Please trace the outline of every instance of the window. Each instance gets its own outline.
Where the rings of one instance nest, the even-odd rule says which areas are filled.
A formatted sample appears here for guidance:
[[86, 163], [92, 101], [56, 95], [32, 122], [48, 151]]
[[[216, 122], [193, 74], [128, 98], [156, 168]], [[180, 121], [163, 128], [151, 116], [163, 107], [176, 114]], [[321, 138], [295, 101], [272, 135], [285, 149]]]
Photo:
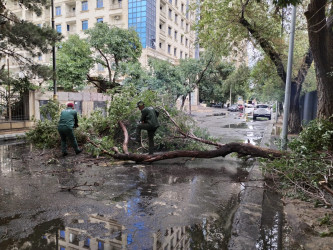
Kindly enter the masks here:
[[104, 250], [104, 242], [100, 241], [98, 241], [98, 250]]
[[184, 37], [185, 36], [181, 35], [181, 43], [183, 44]]
[[184, 57], [183, 56], [183, 51], [180, 51], [180, 58]]
[[168, 45], [168, 53], [171, 54], [171, 45]]
[[[107, 109], [106, 102], [104, 101], [94, 101], [94, 110], [98, 110], [102, 113], [103, 117], [106, 117], [106, 107]], [[86, 238], [84, 245], [85, 246], [90, 246], [90, 240], [89, 238]], [[89, 243], [89, 245], [86, 245], [86, 242]]]
[[168, 27], [168, 35], [171, 36], [171, 34], [172, 28], [170, 27]]
[[61, 14], [61, 8], [62, 7], [58, 6], [55, 8], [56, 12], [56, 16], [60, 16]]
[[175, 4], [177, 8], [178, 2], [178, 0], [175, 0]]
[[70, 233], [69, 236], [69, 242], [75, 245], [79, 245], [79, 240], [77, 235], [73, 233]]
[[187, 24], [186, 24], [186, 31], [187, 33], [189, 29], [189, 25]]
[[177, 33], [179, 32], [175, 31], [174, 32], [174, 39], [177, 40]]
[[65, 231], [64, 230], [60, 230], [60, 239], [65, 239]]
[[103, 0], [97, 0], [97, 6], [96, 4], [97, 8], [102, 8], [103, 6]]
[[39, 61], [42, 61], [42, 55], [39, 55], [38, 58]]
[[97, 23], [103, 23], [103, 18], [97, 18]]
[[184, 12], [184, 4], [182, 2], [181, 7], [181, 12]]
[[177, 48], [174, 48], [174, 56], [176, 56], [177, 52]]
[[188, 56], [186, 52], [185, 54], [185, 58], [186, 60]]
[[185, 20], [181, 19], [181, 28], [184, 28], [184, 21]]
[[160, 41], [159, 46], [159, 48], [162, 48], [162, 43]]
[[188, 46], [188, 39], [186, 37], [185, 42], [185, 46]]
[[179, 22], [178, 21], [178, 16], [179, 15], [175, 14], [175, 23]]
[[70, 25], [67, 25], [67, 30], [69, 33], [70, 29]]
[[88, 20], [84, 20], [83, 22], [82, 20], [82, 30], [87, 30], [88, 28]]
[[169, 0], [169, 3], [172, 4], [172, 0]]
[[62, 32], [61, 27], [61, 25], [56, 25], [56, 30], [59, 34], [60, 33]]
[[84, 247], [90, 247], [90, 238], [86, 238], [84, 242]]
[[88, 9], [88, 1], [82, 1], [82, 11], [87, 11]]
[[172, 11], [173, 10], [169, 9], [169, 18], [172, 19]]

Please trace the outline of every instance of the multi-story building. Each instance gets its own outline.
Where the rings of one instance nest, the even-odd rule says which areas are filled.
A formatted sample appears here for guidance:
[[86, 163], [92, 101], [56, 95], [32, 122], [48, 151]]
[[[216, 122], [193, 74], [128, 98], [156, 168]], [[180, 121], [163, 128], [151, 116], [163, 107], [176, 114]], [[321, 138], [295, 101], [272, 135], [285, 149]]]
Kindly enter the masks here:
[[[54, 28], [59, 32], [67, 39], [70, 34], [78, 34], [83, 38], [85, 30], [91, 28], [98, 22], [103, 22], [121, 28], [127, 29], [133, 27], [138, 33], [143, 49], [140, 61], [143, 66], [147, 66], [149, 58], [156, 58], [169, 61], [174, 64], [178, 63], [179, 59], [192, 58], [195, 56], [195, 34], [191, 28], [195, 19], [195, 15], [189, 9], [189, 0], [53, 0]], [[5, 0], [6, 7], [14, 13], [20, 19], [29, 21], [39, 26], [52, 25], [52, 8], [45, 8], [40, 17], [34, 13], [18, 3], [20, 1]], [[5, 58], [1, 58], [0, 66], [6, 64], [11, 74], [19, 73], [20, 69], [15, 60]], [[45, 54], [33, 59], [40, 63], [52, 65], [52, 54]], [[29, 97], [29, 101], [35, 105], [29, 105], [29, 110], [41, 105], [48, 99], [41, 99], [35, 94], [34, 98]], [[90, 76], [107, 75], [107, 71], [100, 65], [96, 65], [94, 69], [90, 72]], [[31, 112], [22, 112], [20, 120], [23, 116], [30, 117], [39, 117], [39, 114], [32, 110]], [[66, 93], [62, 96], [58, 95], [60, 102], [64, 103], [67, 101], [81, 101], [84, 99], [66, 99]], [[191, 104], [197, 105], [198, 96], [197, 89], [191, 95]], [[40, 85], [43, 80], [35, 79], [36, 83]], [[87, 113], [88, 108], [82, 107], [83, 113]], [[21, 52], [25, 57], [30, 56], [25, 52]], [[0, 95], [0, 104], [4, 99]], [[80, 104], [76, 108], [80, 108]]]
[[[54, 18], [55, 28], [58, 32], [62, 33], [65, 39], [72, 34], [84, 35], [84, 31], [94, 26], [95, 22], [104, 22], [110, 25], [126, 29], [132, 27], [138, 32], [142, 44], [143, 50], [140, 60], [143, 66], [147, 65], [149, 58], [157, 58], [170, 61], [172, 63], [177, 64], [179, 59], [184, 58], [194, 57], [195, 51], [195, 34], [191, 29], [195, 16], [189, 9], [189, 0], [83, 0], [54, 0]], [[16, 1], [7, 1], [7, 7], [13, 11], [18, 17], [32, 22], [38, 25], [51, 25], [51, 8], [45, 10], [39, 17], [34, 13], [21, 7]], [[50, 63], [51, 55], [47, 54], [40, 57], [36, 60], [46, 63]], [[96, 64], [96, 72], [101, 71]]]

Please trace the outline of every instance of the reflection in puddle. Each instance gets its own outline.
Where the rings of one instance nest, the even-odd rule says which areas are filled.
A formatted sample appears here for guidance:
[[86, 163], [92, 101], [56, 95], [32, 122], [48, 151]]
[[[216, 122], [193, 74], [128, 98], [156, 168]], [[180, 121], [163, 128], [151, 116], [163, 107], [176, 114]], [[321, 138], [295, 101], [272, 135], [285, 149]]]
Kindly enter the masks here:
[[88, 221], [80, 220], [70, 226], [64, 226], [63, 220], [57, 219], [38, 225], [34, 228], [34, 232], [27, 237], [22, 239], [6, 239], [0, 243], [0, 249], [4, 250], [15, 249], [57, 249], [61, 250], [74, 249], [94, 249], [98, 250], [115, 249], [204, 249], [209, 249], [213, 246], [218, 247], [214, 249], [223, 249], [227, 244], [227, 238], [221, 227], [221, 218], [216, 218], [213, 220], [204, 218], [201, 224], [196, 224], [189, 226], [185, 226], [171, 227], [164, 230], [159, 230], [144, 238], [134, 237], [141, 230], [145, 230], [144, 225], [138, 222], [133, 229], [127, 229], [116, 221], [110, 218], [95, 214], [90, 216]]
[[23, 147], [27, 146], [23, 143], [25, 142], [17, 142], [15, 143], [11, 143], [0, 145], [0, 174], [5, 174], [10, 173], [13, 169], [13, 159], [19, 159], [21, 155], [20, 150], [21, 152], [22, 147]]

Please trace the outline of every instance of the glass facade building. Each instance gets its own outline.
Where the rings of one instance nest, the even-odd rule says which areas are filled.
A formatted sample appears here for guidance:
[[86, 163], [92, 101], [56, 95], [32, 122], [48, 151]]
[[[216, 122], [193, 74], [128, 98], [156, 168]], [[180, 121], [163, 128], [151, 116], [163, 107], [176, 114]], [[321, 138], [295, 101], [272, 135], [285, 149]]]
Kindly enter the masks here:
[[134, 28], [138, 32], [143, 49], [149, 47], [155, 49], [156, 37], [156, 0], [128, 0], [128, 24], [129, 28]]

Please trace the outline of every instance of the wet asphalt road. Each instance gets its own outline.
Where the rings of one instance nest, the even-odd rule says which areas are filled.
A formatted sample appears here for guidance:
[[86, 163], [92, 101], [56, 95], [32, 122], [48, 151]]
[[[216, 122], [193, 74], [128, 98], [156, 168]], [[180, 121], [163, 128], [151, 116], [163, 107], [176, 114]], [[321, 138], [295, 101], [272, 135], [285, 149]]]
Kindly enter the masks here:
[[[0, 145], [0, 249], [86, 249], [89, 245], [90, 249], [226, 249], [230, 238], [232, 219], [239, 203], [239, 196], [246, 184], [248, 170], [252, 168], [252, 163], [244, 163], [232, 157], [208, 159], [175, 159], [147, 165], [139, 165], [130, 163], [77, 159], [73, 156], [54, 160], [51, 156], [47, 161], [39, 162], [37, 152], [29, 145]], [[201, 127], [207, 128], [210, 133], [224, 143], [233, 141], [259, 143], [269, 122], [263, 119], [254, 122], [238, 113], [229, 113], [222, 109], [207, 108], [194, 111], [192, 115], [198, 122]], [[77, 190], [66, 191], [67, 186]]]

